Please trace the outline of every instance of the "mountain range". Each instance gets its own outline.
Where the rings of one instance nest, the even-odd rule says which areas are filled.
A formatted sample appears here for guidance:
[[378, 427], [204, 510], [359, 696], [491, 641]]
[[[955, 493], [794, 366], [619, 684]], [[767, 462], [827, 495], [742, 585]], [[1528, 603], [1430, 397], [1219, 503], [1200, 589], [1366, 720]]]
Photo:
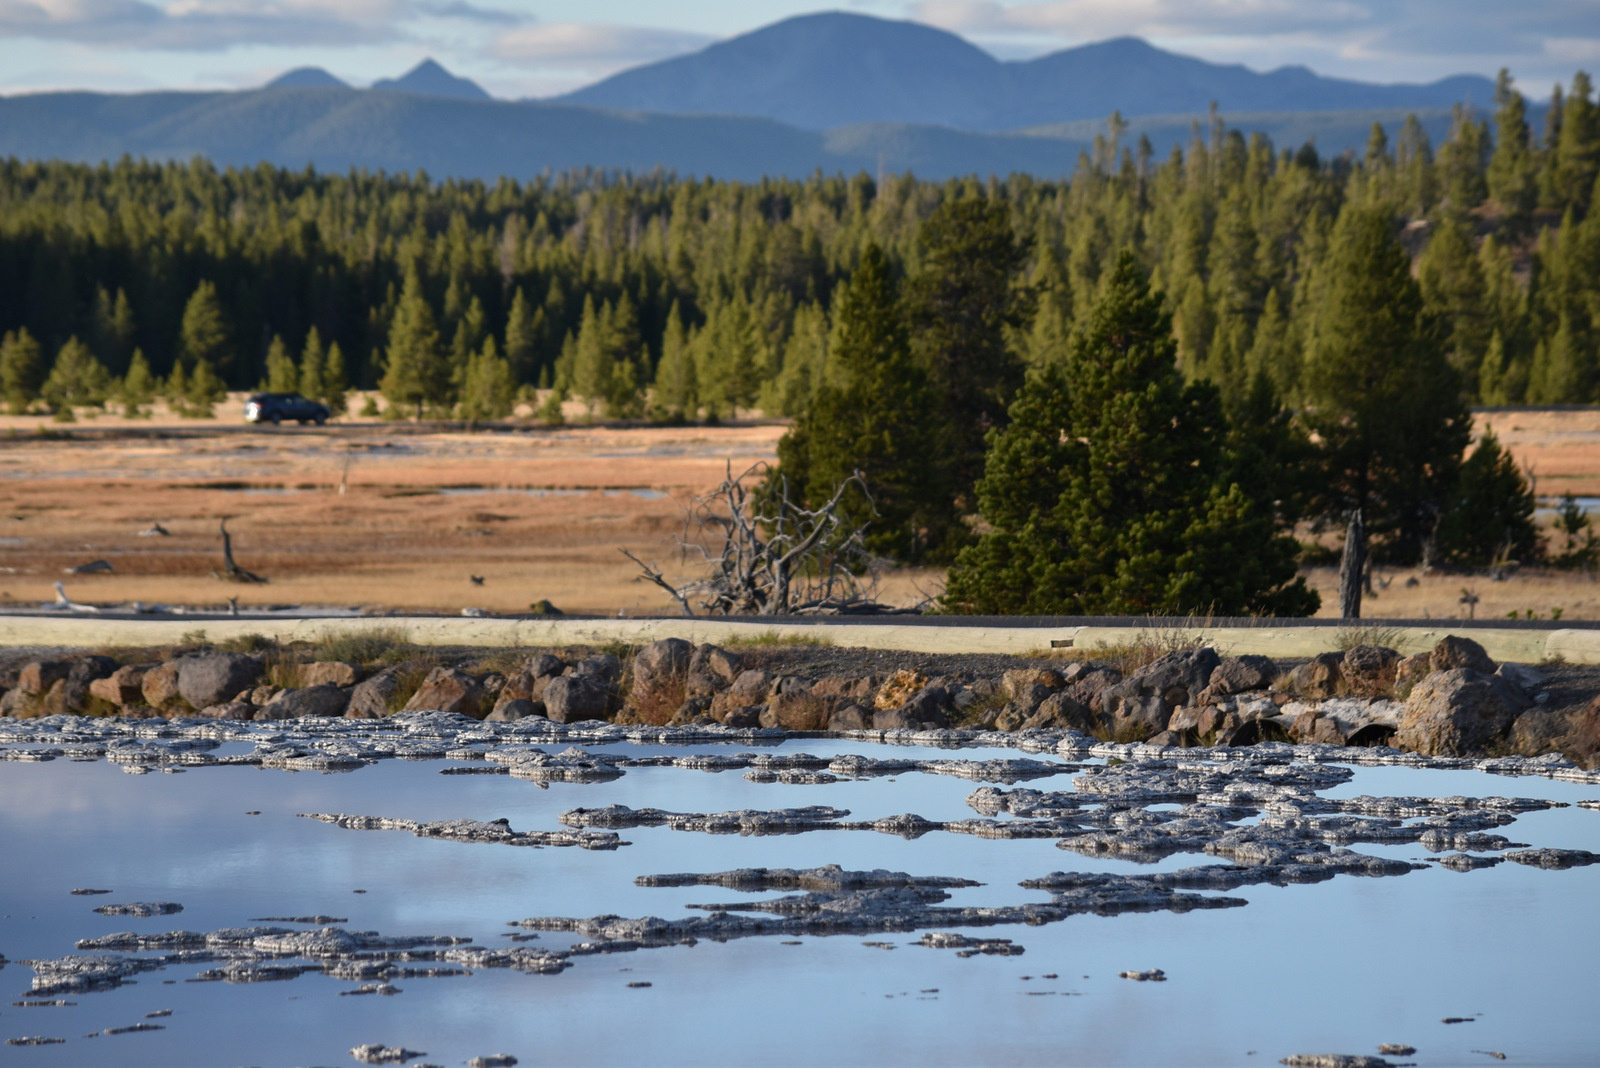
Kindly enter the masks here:
[[1204, 112], [1211, 101], [1230, 111], [1317, 111], [1389, 108], [1447, 108], [1456, 103], [1493, 104], [1494, 83], [1480, 76], [1458, 76], [1425, 85], [1377, 85], [1318, 76], [1304, 67], [1284, 67], [1264, 74], [1163, 51], [1137, 38], [1125, 37], [1054, 52], [1028, 61], [1003, 62], [956, 35], [930, 26], [830, 11], [791, 18], [686, 55], [627, 70], [560, 98], [569, 103], [680, 114], [744, 114], [816, 130], [870, 122], [925, 124], [983, 131], [1003, 131], [1077, 120], [1105, 120], [1115, 109], [1125, 116]]
[[1261, 73], [1174, 55], [1130, 37], [1063, 51], [1026, 62], [1003, 63], [953, 34], [912, 23], [835, 13], [794, 18], [684, 56], [635, 68], [554, 101], [501, 101], [429, 59], [398, 78], [357, 90], [321, 68], [297, 68], [257, 90], [120, 94], [69, 92], [0, 97], [0, 156], [97, 162], [128, 154], [157, 159], [210, 158], [219, 165], [381, 169], [490, 180], [589, 167], [646, 172], [656, 169], [741, 180], [840, 172], [912, 172], [926, 178], [1025, 172], [1048, 178], [1070, 174], [1114, 109], [1129, 119], [1126, 144], [1146, 135], [1159, 156], [1188, 139], [1214, 100], [1231, 127], [1268, 134], [1280, 148], [1313, 141], [1323, 155], [1362, 149], [1373, 121], [1384, 123], [1392, 139], [1407, 114], [1415, 112], [1437, 145], [1447, 134], [1453, 103], [1488, 104], [1494, 90], [1489, 80], [1465, 75], [1424, 86], [1372, 85], [1319, 77], [1299, 67]]

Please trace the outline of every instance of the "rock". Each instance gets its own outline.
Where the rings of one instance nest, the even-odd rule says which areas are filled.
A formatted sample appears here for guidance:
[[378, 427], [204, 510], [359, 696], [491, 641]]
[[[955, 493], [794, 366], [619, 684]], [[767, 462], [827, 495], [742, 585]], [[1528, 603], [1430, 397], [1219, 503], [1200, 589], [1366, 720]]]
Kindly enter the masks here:
[[667, 726], [682, 726], [694, 724], [702, 721], [712, 722], [709, 713], [711, 701], [709, 697], [690, 697], [683, 702], [668, 721]]
[[138, 704], [143, 701], [142, 685], [148, 668], [142, 665], [127, 665], [118, 668], [108, 676], [91, 682], [89, 688], [91, 696], [120, 707]]
[[1289, 687], [1292, 693], [1302, 698], [1314, 700], [1337, 697], [1343, 680], [1342, 668], [1344, 653], [1331, 652], [1321, 654], [1292, 670], [1289, 675]]
[[791, 731], [810, 731], [826, 729], [834, 707], [834, 701], [829, 698], [815, 696], [808, 686], [791, 688], [787, 693], [782, 688], [770, 698], [760, 717], [759, 723], [764, 727], [775, 727]]
[[1548, 681], [1547, 676], [1536, 668], [1512, 662], [1503, 662], [1495, 673], [1526, 693], [1531, 695], [1542, 689]]
[[72, 662], [64, 660], [40, 660], [30, 662], [23, 667], [18, 676], [16, 689], [29, 696], [41, 696], [47, 693], [56, 683], [66, 679], [72, 667]]
[[1320, 744], [1341, 745], [1345, 744], [1345, 737], [1337, 722], [1321, 715], [1315, 710], [1308, 710], [1300, 713], [1293, 721], [1288, 731], [1290, 739], [1295, 742], [1307, 744]]
[[326, 684], [349, 687], [359, 683], [363, 677], [363, 671], [358, 665], [339, 661], [320, 661], [300, 666], [298, 674], [299, 682], [302, 687], [311, 687]]
[[236, 653], [213, 653], [179, 659], [178, 694], [193, 708], [198, 709], [230, 700], [242, 690], [253, 685], [262, 673], [262, 664], [250, 656]]
[[1162, 969], [1150, 969], [1148, 970], [1132, 970], [1120, 972], [1119, 977], [1141, 982], [1150, 981], [1165, 981], [1167, 977]]
[[1158, 693], [1144, 692], [1137, 677], [1132, 677], [1106, 689], [1102, 695], [1102, 708], [1114, 739], [1125, 741], [1139, 740], [1167, 729], [1173, 707]]
[[548, 681], [548, 677], [536, 678], [530, 670], [526, 669], [507, 678], [495, 696], [493, 710], [497, 712], [506, 705], [514, 701], [525, 701], [542, 708], [542, 700], [543, 690]]
[[1340, 664], [1340, 674], [1344, 684], [1343, 691], [1353, 695], [1368, 697], [1393, 696], [1397, 666], [1401, 658], [1398, 652], [1390, 648], [1362, 645], [1346, 650]]
[[460, 670], [440, 666], [430, 670], [422, 685], [404, 706], [403, 711], [435, 710], [466, 715], [480, 719], [484, 716], [484, 694], [479, 682]]
[[1514, 721], [1510, 738], [1512, 751], [1523, 755], [1534, 756], [1559, 750], [1573, 728], [1572, 720], [1566, 712], [1541, 708], [1534, 708], [1520, 714]]
[[1294, 1068], [1393, 1068], [1392, 1063], [1382, 1058], [1366, 1055], [1326, 1054], [1298, 1054], [1280, 1059], [1279, 1063]]
[[872, 704], [878, 688], [878, 681], [871, 676], [855, 678], [838, 676], [830, 676], [817, 681], [811, 688], [811, 693], [818, 697]]
[[1484, 675], [1493, 674], [1496, 670], [1496, 665], [1480, 644], [1470, 639], [1454, 635], [1447, 635], [1434, 646], [1430, 660], [1432, 671], [1436, 672], [1459, 668], [1467, 668]]
[[1146, 744], [1154, 746], [1173, 747], [1180, 747], [1188, 744], [1188, 733], [1170, 728], [1152, 736], [1146, 740]]
[[1213, 696], [1231, 695], [1268, 688], [1280, 673], [1278, 666], [1270, 657], [1258, 655], [1223, 658], [1207, 679], [1206, 690]]
[[542, 715], [543, 705], [534, 703], [525, 699], [518, 698], [496, 704], [492, 712], [484, 718], [486, 722], [512, 722], [529, 717]]
[[620, 659], [612, 654], [597, 654], [574, 663], [570, 668], [570, 675], [600, 679], [610, 686], [615, 686], [620, 680], [622, 673], [622, 665]]
[[535, 678], [545, 678], [559, 676], [565, 671], [568, 665], [560, 658], [550, 653], [540, 653], [530, 658], [526, 666], [526, 671]]
[[403, 691], [405, 666], [401, 665], [383, 670], [359, 683], [350, 692], [350, 698], [344, 713], [345, 718], [356, 719], [374, 719], [388, 717], [393, 713]]
[[1160, 695], [1172, 706], [1193, 703], [1193, 696], [1199, 694], [1207, 685], [1212, 674], [1220, 664], [1218, 654], [1209, 647], [1191, 650], [1182, 650], [1166, 654], [1134, 674], [1130, 680], [1138, 682], [1143, 693]]
[[253, 704], [243, 701], [234, 701], [223, 704], [210, 706], [192, 713], [196, 718], [213, 719], [253, 720], [259, 718], [272, 718], [268, 716], [258, 715], [258, 709]]
[[633, 680], [628, 702], [640, 722], [656, 725], [665, 723], [682, 704], [686, 696], [686, 677], [694, 646], [682, 639], [668, 637], [649, 644], [637, 653], [633, 661]]
[[1023, 722], [1022, 728], [1075, 729], [1087, 732], [1100, 726], [1091, 710], [1066, 691], [1058, 691], [1047, 696], [1039, 705], [1035, 712]]
[[747, 670], [740, 673], [726, 691], [715, 696], [711, 707], [713, 718], [721, 719], [726, 713], [734, 709], [762, 705], [766, 702], [772, 679], [767, 672], [759, 670]]
[[1122, 673], [1113, 666], [1092, 662], [1070, 665], [1066, 672], [1067, 684], [1066, 693], [1081, 704], [1096, 712], [1101, 710], [1104, 690], [1124, 680]]
[[1379, 1054], [1398, 1056], [1412, 1056], [1417, 1052], [1416, 1048], [1407, 1044], [1385, 1043], [1378, 1046]]
[[512, 1068], [519, 1063], [517, 1058], [508, 1053], [500, 1053], [475, 1057], [467, 1061], [467, 1068]]
[[573, 674], [551, 678], [544, 691], [544, 703], [547, 717], [558, 723], [573, 723], [593, 719], [604, 719], [609, 711], [610, 699], [610, 688], [601, 676]]
[[258, 711], [257, 719], [293, 719], [308, 716], [336, 717], [344, 715], [351, 699], [350, 692], [328, 682], [296, 690], [284, 689]]
[[690, 675], [699, 674], [715, 681], [715, 686], [719, 689], [731, 684], [743, 670], [741, 657], [715, 645], [708, 644], [697, 647], [693, 652], [687, 670]]
[[46, 704], [47, 710], [52, 713], [80, 714], [88, 710], [91, 697], [90, 687], [93, 682], [108, 677], [117, 670], [118, 666], [115, 660], [107, 656], [91, 655], [82, 657], [72, 662], [66, 677], [50, 687], [50, 699]]
[[1580, 712], [1573, 719], [1574, 724], [1569, 740], [1569, 745], [1577, 755], [1591, 762], [1600, 754], [1600, 697], [1596, 697]]
[[925, 687], [928, 681], [926, 676], [908, 669], [903, 669], [896, 672], [883, 683], [873, 701], [873, 708], [878, 711], [886, 711], [899, 708], [913, 695]]
[[131, 916], [141, 918], [175, 914], [183, 911], [183, 905], [175, 902], [131, 902], [133, 903], [109, 904], [95, 908], [94, 912], [103, 915]]
[[921, 729], [922, 723], [906, 706], [896, 708], [875, 710], [873, 714], [872, 727], [877, 730], [904, 729]]
[[1524, 695], [1499, 676], [1482, 674], [1464, 666], [1431, 673], [1418, 684], [1407, 698], [1395, 739], [1397, 746], [1427, 755], [1448, 756], [1481, 755], [1488, 744], [1505, 736], [1516, 716], [1528, 703]]
[[1011, 699], [1007, 704], [1007, 708], [1026, 718], [1036, 713], [1045, 700], [1052, 695], [1052, 691], [1044, 686], [1033, 683], [1021, 682], [1015, 686]]
[[427, 1055], [423, 1052], [409, 1050], [402, 1047], [389, 1047], [375, 1043], [354, 1046], [350, 1051], [350, 1055], [362, 1064], [373, 1065], [403, 1064], [408, 1060]]
[[947, 715], [954, 706], [951, 694], [945, 687], [930, 685], [911, 697], [902, 707], [909, 718], [923, 724], [943, 725]]
[[871, 721], [871, 715], [858, 704], [850, 704], [838, 709], [830, 716], [827, 729], [833, 731], [854, 731], [867, 729]]
[[731, 728], [748, 729], [759, 727], [761, 716], [765, 710], [763, 706], [751, 706], [743, 708], [734, 708], [728, 711], [720, 721], [723, 725]]
[[1009, 699], [1015, 699], [1032, 687], [1039, 687], [1048, 692], [1062, 687], [1066, 682], [1059, 672], [1049, 669], [1025, 668], [1005, 671], [1002, 676], [1000, 686], [1001, 692]]
[[1403, 699], [1408, 696], [1412, 688], [1432, 671], [1431, 654], [1423, 653], [1404, 658], [1397, 662], [1394, 695], [1398, 698]]
[[261, 685], [253, 688], [238, 695], [235, 700], [247, 702], [258, 707], [268, 704], [281, 691], [281, 687], [270, 685]]

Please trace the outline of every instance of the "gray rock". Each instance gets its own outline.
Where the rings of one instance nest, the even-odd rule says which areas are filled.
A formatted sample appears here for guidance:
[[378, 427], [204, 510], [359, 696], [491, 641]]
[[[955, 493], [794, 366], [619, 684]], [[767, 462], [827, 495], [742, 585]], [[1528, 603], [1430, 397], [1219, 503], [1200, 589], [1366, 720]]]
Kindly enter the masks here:
[[390, 668], [368, 678], [353, 688], [345, 712], [346, 718], [359, 719], [373, 719], [386, 717], [391, 714], [391, 705], [401, 690], [400, 668]]
[[535, 678], [547, 678], [561, 675], [566, 669], [567, 665], [561, 658], [549, 653], [540, 653], [530, 658], [525, 669]]
[[1338, 696], [1343, 685], [1343, 653], [1330, 652], [1317, 655], [1308, 662], [1297, 667], [1290, 672], [1288, 681], [1291, 692], [1300, 697], [1315, 700]]
[[1272, 658], [1262, 655], [1243, 655], [1245, 656], [1223, 658], [1209, 676], [1206, 688], [1214, 696], [1231, 695], [1268, 688], [1281, 672]]
[[485, 715], [484, 706], [485, 695], [478, 681], [460, 670], [440, 666], [431, 670], [418, 690], [404, 706], [403, 711], [435, 710], [465, 715], [480, 719]]
[[705, 644], [694, 649], [687, 671], [692, 674], [702, 674], [720, 681], [721, 686], [730, 685], [743, 669], [741, 656], [712, 644]]
[[178, 694], [193, 708], [198, 709], [228, 701], [255, 683], [262, 673], [262, 664], [250, 656], [236, 653], [214, 653], [178, 660]]
[[193, 713], [196, 718], [205, 719], [218, 719], [247, 720], [277, 718], [270, 714], [261, 715], [257, 707], [246, 701], [234, 701], [216, 705], [208, 706]]
[[29, 696], [43, 696], [57, 683], [65, 679], [72, 668], [72, 662], [65, 660], [38, 660], [27, 663], [20, 671], [17, 680], [16, 689]]
[[680, 638], [667, 638], [650, 643], [636, 654], [633, 661], [633, 687], [636, 692], [642, 688], [649, 689], [670, 680], [676, 680], [687, 674], [693, 650], [692, 644]]
[[1458, 668], [1467, 668], [1482, 674], [1493, 674], [1496, 670], [1496, 665], [1480, 644], [1470, 639], [1455, 635], [1447, 635], [1435, 645], [1430, 658], [1431, 669], [1435, 672]]
[[308, 716], [336, 717], [344, 715], [351, 700], [351, 693], [333, 684], [326, 683], [295, 690], [282, 690], [265, 706], [258, 711], [258, 718], [265, 718], [284, 719], [292, 719]]
[[1503, 662], [1495, 673], [1528, 694], [1532, 694], [1543, 688], [1548, 682], [1547, 676], [1537, 668], [1512, 662]]
[[93, 911], [99, 914], [111, 916], [130, 916], [142, 918], [175, 914], [183, 911], [183, 904], [171, 902], [134, 902], [119, 904], [109, 904], [95, 908]]
[[867, 729], [873, 715], [857, 704], [850, 704], [836, 710], [830, 717], [828, 724], [828, 729], [834, 731], [854, 731]]
[[543, 704], [536, 705], [532, 702], [525, 699], [515, 699], [501, 703], [497, 703], [493, 711], [485, 718], [485, 722], [512, 722], [529, 717], [542, 715]]
[[362, 1064], [373, 1065], [403, 1064], [409, 1060], [426, 1055], [425, 1052], [409, 1050], [402, 1047], [390, 1047], [375, 1043], [357, 1045], [350, 1050], [350, 1055]]
[[622, 663], [616, 655], [608, 654], [599, 654], [580, 660], [571, 666], [570, 675], [599, 679], [612, 686], [618, 683], [622, 674]]
[[544, 690], [544, 703], [547, 717], [556, 723], [577, 723], [585, 720], [605, 718], [610, 706], [610, 688], [603, 678], [598, 676], [574, 674], [551, 679]]
[[1279, 1063], [1294, 1068], [1393, 1068], [1392, 1064], [1384, 1058], [1366, 1055], [1328, 1054], [1298, 1054], [1280, 1059]]
[[1394, 740], [1399, 747], [1432, 756], [1465, 756], [1482, 754], [1488, 744], [1505, 737], [1518, 713], [1527, 707], [1527, 698], [1501, 677], [1482, 674], [1469, 668], [1459, 667], [1432, 673], [1414, 687], [1407, 699]]
[[474, 1057], [467, 1062], [467, 1068], [512, 1068], [519, 1063], [517, 1058], [510, 1054], [500, 1053]]

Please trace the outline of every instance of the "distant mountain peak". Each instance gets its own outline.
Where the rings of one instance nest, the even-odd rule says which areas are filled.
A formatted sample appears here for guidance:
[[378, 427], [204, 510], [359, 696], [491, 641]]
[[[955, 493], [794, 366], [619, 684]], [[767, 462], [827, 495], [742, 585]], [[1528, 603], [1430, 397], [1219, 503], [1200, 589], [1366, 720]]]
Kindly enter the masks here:
[[305, 66], [292, 69], [269, 81], [263, 88], [303, 88], [308, 87], [349, 88], [348, 84], [321, 67]]
[[371, 89], [378, 91], [397, 91], [423, 95], [463, 99], [486, 100], [492, 99], [490, 95], [473, 81], [454, 75], [432, 58], [426, 58], [398, 79], [380, 79], [372, 84]]

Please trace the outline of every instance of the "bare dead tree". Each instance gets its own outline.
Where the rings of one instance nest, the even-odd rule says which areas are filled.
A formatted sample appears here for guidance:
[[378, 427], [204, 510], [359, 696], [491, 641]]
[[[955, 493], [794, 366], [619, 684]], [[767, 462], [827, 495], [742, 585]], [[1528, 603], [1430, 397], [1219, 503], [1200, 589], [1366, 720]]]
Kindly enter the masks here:
[[658, 566], [644, 561], [625, 549], [619, 550], [642, 569], [638, 580], [651, 582], [670, 594], [686, 616], [696, 615], [696, 604], [707, 615], [784, 615], [888, 611], [875, 598], [879, 562], [864, 546], [867, 522], [852, 526], [840, 513], [840, 506], [848, 492], [858, 491], [872, 501], [862, 477], [855, 474], [837, 486], [829, 500], [813, 510], [792, 501], [787, 480], [781, 473], [766, 481], [769, 491], [758, 494], [744, 484], [749, 480], [761, 481], [772, 469], [763, 461], [735, 477], [730, 466], [722, 483], [709, 494], [693, 499], [687, 510], [684, 532], [676, 538], [682, 557], [711, 565], [706, 577], [675, 585]]
[[223, 545], [223, 564], [220, 570], [214, 569], [212, 573], [214, 577], [227, 581], [244, 583], [265, 584], [268, 580], [241, 567], [235, 562], [232, 550], [231, 537], [226, 529], [226, 516], [220, 520], [219, 528]]

